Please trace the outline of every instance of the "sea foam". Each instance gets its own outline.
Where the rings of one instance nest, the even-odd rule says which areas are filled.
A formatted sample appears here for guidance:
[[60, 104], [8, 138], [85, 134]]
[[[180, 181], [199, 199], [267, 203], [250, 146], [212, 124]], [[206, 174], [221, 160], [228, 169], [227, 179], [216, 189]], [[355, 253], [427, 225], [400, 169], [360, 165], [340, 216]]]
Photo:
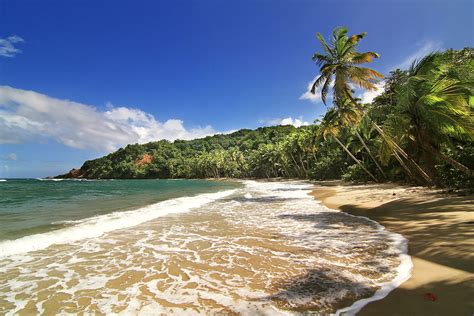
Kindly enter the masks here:
[[[16, 307], [11, 314], [22, 309], [28, 300], [17, 298], [16, 293], [27, 293], [30, 299], [37, 299], [37, 284], [54, 274], [65, 275], [56, 279], [55, 287], [77, 298], [77, 293], [86, 290], [94, 293], [92, 303], [84, 310], [92, 313], [92, 304], [104, 313], [115, 313], [114, 308], [122, 304], [127, 307], [120, 313], [145, 315], [149, 313], [204, 314], [218, 313], [221, 308], [243, 315], [297, 315], [299, 307], [310, 308], [308, 312], [321, 310], [321, 314], [353, 315], [368, 303], [382, 298], [409, 277], [412, 265], [407, 252], [407, 240], [400, 235], [385, 230], [383, 226], [367, 218], [354, 216], [327, 208], [308, 195], [315, 186], [307, 182], [266, 182], [244, 181], [245, 188], [165, 201], [132, 211], [114, 213], [68, 223], [74, 226], [39, 235], [28, 240], [18, 238], [9, 249], [24, 248], [11, 254], [47, 247], [48, 243], [67, 243], [78, 239], [68, 239], [70, 235], [81, 235], [79, 239], [98, 236], [106, 232], [121, 228], [125, 230], [71, 244], [66, 250], [51, 248], [51, 258], [40, 252], [11, 256], [0, 269], [5, 276], [21, 267], [23, 275], [5, 288], [5, 300], [13, 302]], [[109, 280], [122, 280], [132, 272], [145, 274], [119, 290], [106, 285]], [[342, 300], [344, 297], [367, 297], [339, 310], [329, 308]], [[204, 301], [214, 301], [220, 308], [215, 310]], [[167, 301], [177, 307], [168, 307], [153, 298]], [[185, 213], [175, 217], [159, 217], [174, 213]], [[35, 260], [19, 262], [22, 257], [30, 257]], [[44, 313], [43, 301], [36, 305]], [[182, 308], [190, 305], [196, 306], [200, 309]], [[1, 243], [0, 254], [6, 248]], [[41, 247], [31, 249], [32, 244]]]
[[[334, 315], [338, 316], [341, 315], [348, 316], [357, 314], [362, 308], [371, 302], [383, 299], [392, 291], [410, 278], [412, 274], [413, 264], [411, 258], [408, 254], [408, 240], [400, 234], [386, 231], [384, 226], [377, 222], [369, 218], [362, 216], [356, 216], [343, 212], [348, 216], [356, 218], [361, 218], [367, 221], [374, 223], [378, 231], [386, 233], [391, 241], [392, 246], [398, 250], [400, 263], [396, 269], [396, 276], [391, 281], [378, 284], [379, 288], [371, 297], [366, 298], [355, 301], [352, 305], [337, 310]], [[281, 183], [261, 183], [253, 181], [244, 181], [248, 188], [256, 187], [265, 188], [274, 192], [281, 190], [281, 197], [287, 199], [296, 198], [301, 200], [305, 200], [320, 204], [320, 209], [325, 209], [334, 212], [340, 212], [329, 208], [317, 202], [309, 194], [314, 186], [305, 182]], [[251, 194], [244, 196], [251, 199]]]
[[104, 215], [96, 216], [86, 219], [78, 221], [76, 225], [44, 233], [31, 235], [17, 239], [4, 241], [0, 242], [0, 257], [2, 257], [44, 249], [54, 244], [74, 242], [81, 239], [98, 237], [107, 232], [115, 230], [134, 226], [153, 219], [159, 217], [175, 213], [182, 213], [204, 205], [215, 200], [220, 199], [232, 194], [237, 190], [227, 190], [214, 193], [208, 193], [190, 197], [182, 197], [160, 202], [130, 211], [116, 212]]

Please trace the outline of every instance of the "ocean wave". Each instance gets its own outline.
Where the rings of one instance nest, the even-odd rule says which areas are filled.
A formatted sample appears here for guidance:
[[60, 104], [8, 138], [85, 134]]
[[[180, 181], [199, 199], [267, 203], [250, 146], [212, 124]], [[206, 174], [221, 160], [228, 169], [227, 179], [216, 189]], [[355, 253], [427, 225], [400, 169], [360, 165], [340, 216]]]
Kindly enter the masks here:
[[0, 179], [0, 182], [7, 182], [7, 180], [5, 179]]
[[134, 210], [128, 211], [110, 213], [105, 215], [95, 216], [84, 220], [80, 220], [73, 226], [39, 234], [30, 235], [14, 240], [9, 240], [0, 242], [0, 257], [4, 257], [27, 252], [44, 249], [54, 244], [61, 244], [68, 243], [88, 238], [98, 237], [107, 232], [115, 230], [134, 226], [153, 219], [170, 214], [178, 213], [182, 213], [204, 205], [215, 200], [223, 198], [235, 192], [237, 190], [227, 190], [214, 193], [208, 193], [190, 197], [184, 197], [163, 201]]
[[[400, 263], [396, 270], [396, 276], [390, 282], [384, 282], [379, 284], [379, 289], [370, 297], [358, 300], [349, 306], [338, 310], [335, 314], [336, 316], [343, 315], [348, 315], [349, 316], [357, 314], [362, 308], [371, 302], [383, 299], [392, 291], [411, 278], [413, 266], [411, 258], [408, 254], [408, 240], [400, 234], [396, 233], [390, 232], [390, 236], [392, 243], [400, 252], [399, 257]], [[356, 217], [360, 217], [376, 223], [380, 230], [385, 230], [385, 227], [369, 218], [361, 216], [356, 216], [349, 214], [348, 215]]]
[[[96, 310], [108, 314], [115, 313], [117, 307], [124, 314], [172, 313], [181, 314], [210, 314], [227, 311], [245, 315], [299, 315], [298, 310], [323, 314], [353, 315], [368, 303], [382, 298], [409, 277], [412, 265], [407, 252], [407, 240], [400, 235], [389, 232], [376, 222], [364, 217], [359, 217], [325, 207], [310, 196], [313, 185], [307, 182], [266, 182], [244, 181], [245, 188], [165, 201], [132, 211], [99, 216], [82, 220], [57, 222], [74, 226], [51, 232], [62, 243], [68, 234], [81, 234], [94, 237], [96, 228], [103, 232], [120, 228], [126, 228], [94, 238], [72, 242], [66, 247], [52, 247], [46, 251], [9, 256], [0, 271], [13, 277], [16, 283], [5, 292], [5, 300], [16, 303], [12, 315], [25, 306], [27, 299], [17, 298], [18, 293], [26, 294], [29, 300], [37, 300], [38, 313], [44, 313], [44, 299], [39, 299], [39, 286], [46, 276], [61, 291], [77, 299], [84, 289], [93, 300], [81, 309], [92, 314]], [[369, 295], [342, 309], [341, 301], [350, 302]], [[47, 233], [32, 239], [41, 241], [48, 237]], [[178, 216], [158, 217], [173, 213], [183, 213]], [[19, 266], [23, 277], [15, 277]], [[185, 212], [194, 207], [192, 214]], [[80, 310], [69, 310], [74, 314]], [[20, 243], [16, 247], [26, 246]]]
[[[335, 316], [344, 315], [355, 315], [365, 306], [371, 302], [383, 299], [393, 290], [397, 288], [411, 277], [413, 266], [411, 258], [408, 254], [408, 240], [400, 234], [386, 231], [384, 226], [377, 222], [369, 218], [362, 216], [357, 216], [342, 212], [349, 217], [359, 218], [372, 223], [376, 226], [378, 231], [383, 233], [386, 238], [388, 237], [393, 247], [398, 250], [398, 255], [400, 263], [396, 269], [394, 278], [387, 282], [381, 282], [377, 284], [378, 290], [370, 297], [358, 300], [349, 306], [337, 310]], [[248, 188], [264, 188], [269, 191], [274, 195], [281, 196], [282, 199], [293, 199], [306, 200], [315, 203], [314, 199], [309, 194], [314, 186], [304, 181], [288, 183], [261, 183], [250, 180], [244, 181]], [[340, 213], [340, 211], [328, 208], [319, 203], [321, 208], [331, 212], [336, 212]], [[248, 193], [243, 196], [247, 199], [251, 199], [252, 195]]]
[[57, 178], [36, 178], [36, 180], [43, 181], [51, 181], [56, 182], [65, 180], [67, 179]]

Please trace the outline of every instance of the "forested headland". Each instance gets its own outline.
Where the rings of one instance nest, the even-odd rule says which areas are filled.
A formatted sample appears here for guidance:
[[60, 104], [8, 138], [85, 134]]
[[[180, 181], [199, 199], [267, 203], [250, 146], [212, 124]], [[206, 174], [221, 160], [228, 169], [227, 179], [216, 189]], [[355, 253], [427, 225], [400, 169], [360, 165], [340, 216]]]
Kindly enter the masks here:
[[[406, 70], [396, 69], [384, 77], [373, 69], [358, 66], [380, 56], [373, 52], [360, 53], [356, 51], [357, 44], [366, 34], [348, 36], [345, 28], [337, 28], [328, 43], [318, 34], [324, 53], [316, 53], [313, 59], [319, 67], [319, 75], [313, 88], [313, 93], [321, 93], [322, 99], [327, 105], [327, 113], [311, 125], [297, 128], [290, 126], [261, 127], [255, 130], [243, 129], [233, 133], [216, 135], [188, 141], [178, 140], [172, 142], [161, 140], [144, 144], [131, 144], [103, 157], [85, 162], [81, 168], [57, 177], [75, 177], [108, 179], [113, 178], [269, 178], [278, 177], [325, 180], [330, 179], [341, 179], [351, 181], [398, 181], [424, 185], [435, 185], [447, 187], [474, 187], [474, 95], [474, 49], [450, 50], [432, 53], [415, 62]], [[385, 91], [369, 103], [364, 105], [355, 95], [354, 88], [372, 90], [383, 78]]]

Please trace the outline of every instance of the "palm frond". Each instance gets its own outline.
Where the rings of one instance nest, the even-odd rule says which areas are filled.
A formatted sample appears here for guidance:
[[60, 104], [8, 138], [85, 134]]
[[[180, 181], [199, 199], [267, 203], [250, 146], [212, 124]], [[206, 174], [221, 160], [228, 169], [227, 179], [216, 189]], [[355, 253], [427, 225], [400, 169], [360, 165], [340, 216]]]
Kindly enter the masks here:
[[310, 92], [313, 94], [315, 94], [316, 88], [320, 87], [325, 81], [328, 77], [328, 75], [324, 74], [322, 74], [316, 79], [311, 88]]
[[433, 52], [419, 59], [415, 59], [410, 66], [408, 70], [410, 76], [415, 76], [421, 74], [428, 69], [432, 68], [434, 60], [440, 54], [436, 52]]
[[350, 80], [355, 84], [360, 87], [368, 90], [372, 90], [377, 89], [375, 85], [379, 80], [379, 78], [383, 78], [383, 75], [374, 70], [368, 68], [351, 66], [347, 68], [347, 73]]
[[317, 38], [320, 42], [324, 50], [328, 55], [333, 56], [334, 56], [334, 52], [332, 50], [326, 42], [321, 34], [318, 32], [316, 35]]
[[325, 65], [323, 64], [325, 63], [329, 63], [329, 64], [333, 62], [332, 58], [331, 57], [327, 55], [321, 54], [318, 52], [317, 52], [313, 55], [312, 60], [319, 66]]
[[362, 33], [354, 35], [353, 34], [350, 38], [351, 43], [356, 44], [362, 39], [366, 36], [367, 33], [365, 32]]
[[321, 98], [324, 104], [326, 104], [327, 97], [328, 93], [332, 78], [331, 77], [327, 77], [327, 78], [323, 85], [321, 92]]
[[377, 53], [373, 52], [366, 52], [364, 53], [360, 53], [354, 54], [354, 55], [351, 60], [353, 64], [359, 64], [372, 62], [374, 58], [378, 58], [381, 56]]

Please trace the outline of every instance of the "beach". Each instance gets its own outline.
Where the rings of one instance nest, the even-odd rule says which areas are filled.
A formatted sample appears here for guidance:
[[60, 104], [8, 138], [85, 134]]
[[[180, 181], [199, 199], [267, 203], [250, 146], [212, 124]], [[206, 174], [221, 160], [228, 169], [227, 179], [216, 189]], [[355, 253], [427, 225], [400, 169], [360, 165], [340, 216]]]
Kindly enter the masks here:
[[[8, 315], [75, 313], [120, 313], [136, 315], [159, 314], [297, 315], [306, 313], [349, 315], [416, 315], [471, 315], [473, 238], [468, 226], [472, 224], [472, 197], [442, 194], [438, 191], [387, 184], [353, 185], [330, 182], [316, 184], [306, 181], [222, 181], [172, 180], [63, 181], [19, 180], [3, 182], [3, 191], [23, 189], [16, 199], [6, 199], [4, 205], [15, 206], [16, 213], [6, 206], [0, 214], [19, 238], [0, 241], [0, 313]], [[36, 211], [36, 220], [28, 210]], [[27, 217], [36, 221], [24, 222]]]
[[366, 305], [357, 315], [474, 315], [474, 230], [474, 197], [447, 193], [427, 188], [402, 186], [394, 184], [378, 184], [362, 185], [344, 184], [338, 181], [318, 183], [311, 194], [329, 208], [336, 209], [358, 216], [364, 216], [374, 220], [386, 227], [387, 230], [401, 234], [408, 239], [408, 250], [413, 262], [413, 268], [411, 278], [389, 294], [386, 298]]
[[[64, 181], [5, 181], [3, 190], [10, 186], [29, 192], [31, 196], [4, 203], [15, 206], [16, 215], [7, 206], [2, 212], [4, 220], [9, 219], [12, 227], [19, 215], [28, 216], [27, 209], [38, 210], [38, 205], [45, 205], [42, 222], [28, 222], [30, 227], [20, 230], [19, 221], [15, 227], [20, 238], [0, 241], [0, 314], [13, 315], [80, 313], [147, 315], [189, 314], [270, 315], [289, 315], [311, 313], [326, 315], [341, 312], [353, 313], [409, 277], [411, 262], [406, 253], [406, 239], [384, 228], [374, 221], [328, 208], [309, 196], [315, 186], [307, 181], [242, 181], [235, 183], [219, 181], [170, 180]], [[122, 196], [132, 203], [140, 203], [149, 198], [145, 205], [134, 205], [130, 208], [116, 210], [118, 200], [123, 204]], [[92, 206], [94, 211], [90, 217], [74, 219], [75, 209], [82, 214]], [[49, 196], [31, 193], [40, 191], [48, 188]], [[80, 200], [69, 192], [82, 192]], [[56, 219], [49, 216], [53, 206]], [[57, 216], [68, 218], [58, 223]], [[79, 203], [71, 209], [71, 200]], [[45, 229], [44, 224], [54, 220]]]

